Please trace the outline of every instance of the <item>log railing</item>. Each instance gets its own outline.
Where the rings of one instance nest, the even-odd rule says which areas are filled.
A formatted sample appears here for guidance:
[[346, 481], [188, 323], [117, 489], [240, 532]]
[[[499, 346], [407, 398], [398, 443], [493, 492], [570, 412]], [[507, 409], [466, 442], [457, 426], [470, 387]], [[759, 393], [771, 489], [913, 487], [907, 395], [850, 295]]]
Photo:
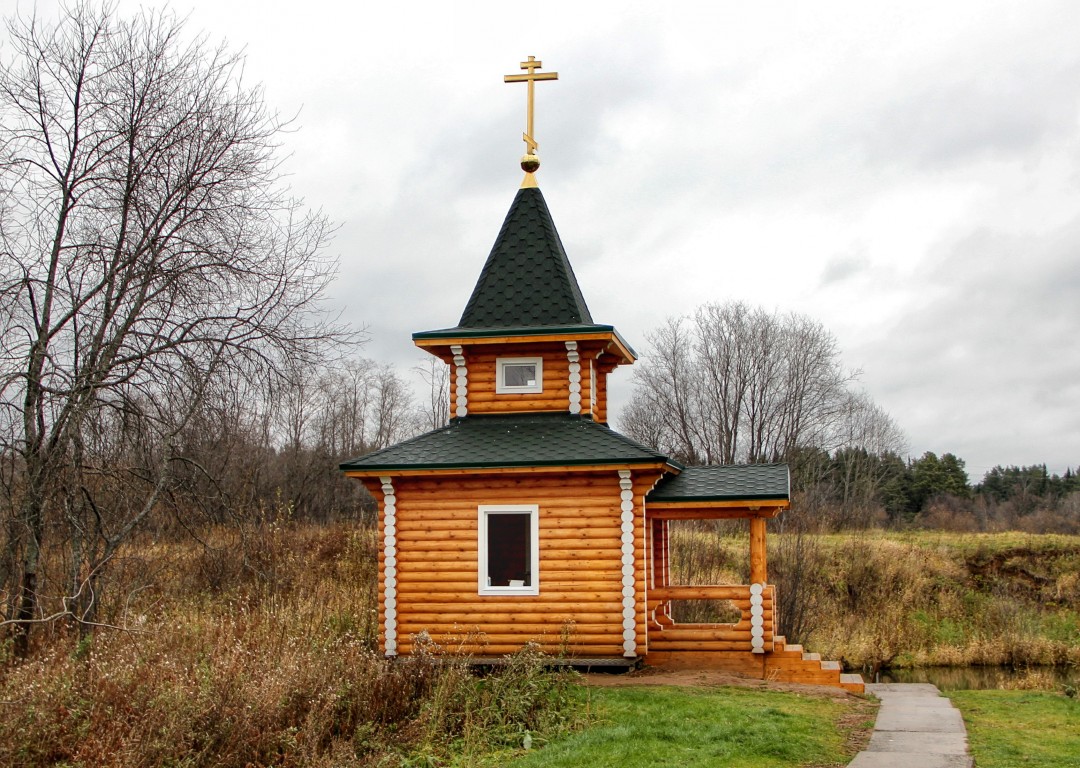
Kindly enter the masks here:
[[[705, 585], [701, 586], [675, 585], [653, 588], [648, 591], [648, 607], [653, 631], [658, 631], [663, 644], [673, 643], [705, 651], [715, 644], [717, 650], [739, 650], [763, 653], [772, 650], [775, 631], [775, 589], [772, 585], [754, 584], [750, 585]], [[670, 602], [674, 600], [729, 600], [741, 613], [741, 619], [733, 624], [675, 624], [670, 617]]]

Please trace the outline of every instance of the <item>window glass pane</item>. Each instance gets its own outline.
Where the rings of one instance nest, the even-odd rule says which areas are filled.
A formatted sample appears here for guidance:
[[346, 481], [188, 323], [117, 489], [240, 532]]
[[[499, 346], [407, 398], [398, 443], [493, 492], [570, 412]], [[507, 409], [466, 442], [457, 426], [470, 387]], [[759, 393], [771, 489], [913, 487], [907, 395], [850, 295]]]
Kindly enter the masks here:
[[536, 364], [507, 364], [503, 366], [504, 380], [504, 385], [510, 387], [523, 387], [536, 385]]
[[488, 513], [487, 518], [487, 540], [488, 586], [496, 587], [521, 586], [531, 586], [530, 559], [531, 548], [530, 535], [530, 513]]

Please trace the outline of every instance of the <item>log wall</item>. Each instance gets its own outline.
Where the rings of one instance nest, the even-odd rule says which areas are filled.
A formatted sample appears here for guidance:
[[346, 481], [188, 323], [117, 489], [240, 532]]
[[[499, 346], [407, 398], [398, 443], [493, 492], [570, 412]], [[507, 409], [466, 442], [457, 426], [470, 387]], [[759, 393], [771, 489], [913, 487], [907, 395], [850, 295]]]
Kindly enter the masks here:
[[596, 402], [591, 404], [591, 412], [595, 420], [604, 424], [608, 423], [607, 406], [607, 380], [608, 376], [606, 372], [594, 367], [594, 372], [596, 380]]
[[[468, 374], [468, 410], [470, 414], [502, 414], [527, 412], [568, 411], [570, 398], [570, 371], [565, 344], [533, 344], [535, 345], [469, 347], [465, 351]], [[543, 357], [542, 371], [543, 391], [539, 393], [496, 393], [496, 359], [508, 357]], [[590, 372], [587, 359], [581, 367], [580, 393], [582, 413], [591, 413], [593, 405], [590, 401]]]
[[[754, 604], [751, 585], [716, 585], [700, 586], [676, 585], [649, 589], [649, 610], [670, 616], [667, 606], [671, 600], [726, 600], [741, 612], [741, 620], [733, 624], [686, 624], [657, 622], [655, 617], [649, 645], [650, 651], [685, 650], [749, 651], [753, 648]], [[775, 586], [769, 585], [759, 591], [761, 598], [757, 603], [762, 609], [760, 624], [762, 641], [759, 653], [772, 649], [775, 630], [774, 622]]]
[[[448, 652], [487, 655], [511, 653], [530, 641], [539, 643], [545, 652], [595, 657], [623, 656], [625, 651], [622, 519], [622, 492], [618, 470], [589, 473], [506, 475], [465, 475], [445, 479], [406, 477], [391, 478], [395, 509], [393, 583], [387, 582], [384, 549], [380, 550], [379, 595], [386, 595], [388, 586], [393, 587], [397, 654], [411, 653], [417, 634], [425, 632]], [[482, 504], [539, 504], [539, 594], [534, 596], [478, 595], [478, 506]], [[631, 477], [634, 510], [633, 582], [634, 639], [639, 655], [646, 653], [646, 534], [642, 500], [657, 478], [658, 472], [652, 471]], [[386, 600], [380, 600], [379, 614], [382, 648], [386, 652]], [[365, 481], [383, 507], [382, 484]], [[384, 542], [385, 530], [381, 513], [379, 540]]]

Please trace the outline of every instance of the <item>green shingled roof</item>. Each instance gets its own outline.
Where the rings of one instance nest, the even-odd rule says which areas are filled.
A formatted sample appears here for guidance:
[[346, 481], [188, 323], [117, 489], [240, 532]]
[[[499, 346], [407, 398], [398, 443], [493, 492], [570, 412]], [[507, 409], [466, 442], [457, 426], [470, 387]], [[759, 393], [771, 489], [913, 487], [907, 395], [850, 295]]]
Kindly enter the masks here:
[[473, 415], [454, 420], [448, 426], [340, 465], [341, 470], [373, 470], [386, 471], [416, 469], [488, 468], [609, 464], [616, 465], [668, 462], [666, 457], [637, 443], [588, 417], [561, 413], [514, 415]]
[[666, 475], [648, 495], [647, 502], [654, 502], [746, 500], [788, 500], [790, 491], [789, 473], [787, 464], [755, 464], [751, 465], [690, 466], [677, 475]]
[[576, 326], [593, 324], [591, 316], [544, 199], [538, 188], [523, 188], [518, 191], [459, 323], [460, 328], [507, 328], [568, 325]]

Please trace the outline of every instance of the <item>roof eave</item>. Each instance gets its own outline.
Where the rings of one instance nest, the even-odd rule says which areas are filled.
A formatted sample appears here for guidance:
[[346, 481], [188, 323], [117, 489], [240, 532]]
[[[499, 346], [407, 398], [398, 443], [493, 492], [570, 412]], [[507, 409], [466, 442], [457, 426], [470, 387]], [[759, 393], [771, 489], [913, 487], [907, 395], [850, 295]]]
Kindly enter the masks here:
[[790, 499], [788, 495], [765, 494], [761, 495], [740, 495], [736, 496], [728, 495], [681, 496], [675, 497], [647, 498], [647, 503], [656, 507], [665, 506], [688, 506], [704, 504], [751, 504], [790, 506]]
[[631, 459], [606, 460], [586, 459], [571, 461], [545, 462], [506, 462], [482, 464], [477, 463], [413, 464], [394, 464], [357, 467], [344, 463], [338, 466], [346, 477], [359, 478], [406, 474], [459, 474], [504, 473], [526, 471], [534, 471], [538, 469], [574, 472], [610, 469], [614, 467], [631, 467], [637, 469], [653, 469], [665, 471], [670, 470], [670, 464], [662, 460], [642, 458], [637, 460]]
[[536, 341], [545, 337], [570, 340], [582, 340], [597, 339], [609, 341], [615, 348], [611, 351], [627, 363], [633, 363], [637, 358], [636, 352], [612, 325], [584, 324], [569, 326], [537, 326], [494, 328], [477, 328], [459, 327], [417, 332], [411, 335], [415, 345], [430, 352], [453, 345], [475, 343], [479, 341], [490, 343], [511, 343]]
[[747, 499], [720, 501], [696, 501], [692, 503], [668, 503], [650, 502], [646, 496], [646, 517], [650, 519], [685, 520], [705, 520], [762, 518], [769, 519], [777, 517], [791, 506], [787, 500], [759, 501]]

